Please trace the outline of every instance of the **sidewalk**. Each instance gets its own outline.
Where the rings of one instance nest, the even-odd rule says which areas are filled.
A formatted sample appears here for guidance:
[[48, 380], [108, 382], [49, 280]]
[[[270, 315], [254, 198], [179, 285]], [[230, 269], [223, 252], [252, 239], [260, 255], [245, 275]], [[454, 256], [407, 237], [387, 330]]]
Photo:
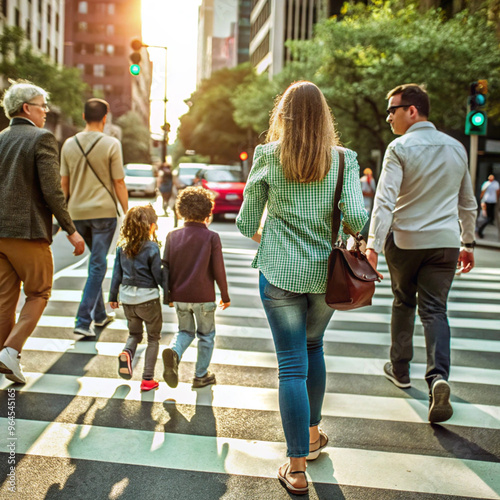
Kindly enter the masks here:
[[486, 247], [490, 248], [495, 249], [495, 248], [500, 249], [500, 245], [499, 232], [497, 226], [492, 225], [488, 225], [484, 230], [484, 238], [479, 238], [476, 234], [476, 245], [479, 247]]

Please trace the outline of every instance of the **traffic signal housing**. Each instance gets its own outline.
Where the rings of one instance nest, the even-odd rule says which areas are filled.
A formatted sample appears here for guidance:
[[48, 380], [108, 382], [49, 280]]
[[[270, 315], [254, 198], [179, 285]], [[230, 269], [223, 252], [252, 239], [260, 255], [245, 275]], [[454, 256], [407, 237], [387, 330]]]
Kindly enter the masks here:
[[131, 47], [133, 51], [129, 56], [131, 63], [129, 70], [132, 75], [137, 76], [140, 74], [141, 68], [140, 64], [142, 59], [141, 52], [140, 52], [143, 46], [142, 40], [138, 38], [134, 38], [131, 42]]
[[487, 129], [487, 115], [483, 108], [486, 102], [486, 96], [488, 89], [487, 80], [479, 80], [471, 84], [470, 94], [468, 98], [468, 111], [465, 124], [465, 135], [486, 135]]

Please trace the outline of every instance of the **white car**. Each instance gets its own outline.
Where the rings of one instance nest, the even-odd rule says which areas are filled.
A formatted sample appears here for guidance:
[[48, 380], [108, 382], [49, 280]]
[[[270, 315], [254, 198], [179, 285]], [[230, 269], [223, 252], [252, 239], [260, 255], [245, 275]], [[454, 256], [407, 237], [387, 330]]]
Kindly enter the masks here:
[[149, 164], [129, 163], [124, 166], [125, 174], [125, 182], [129, 195], [134, 194], [153, 197], [156, 195], [157, 180], [155, 176], [155, 172], [153, 166]]

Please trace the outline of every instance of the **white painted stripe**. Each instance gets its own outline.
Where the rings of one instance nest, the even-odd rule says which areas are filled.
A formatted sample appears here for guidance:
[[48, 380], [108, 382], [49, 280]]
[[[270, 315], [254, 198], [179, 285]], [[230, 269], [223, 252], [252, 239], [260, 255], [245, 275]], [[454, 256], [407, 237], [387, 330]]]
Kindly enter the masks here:
[[[285, 445], [280, 443], [219, 437], [198, 436], [64, 423], [16, 419], [16, 453], [23, 454], [77, 459], [165, 468], [269, 478], [275, 477], [278, 466], [284, 461]], [[328, 447], [324, 450], [329, 456], [329, 460], [321, 460], [308, 466], [308, 474], [311, 480], [318, 482], [362, 487], [490, 499], [499, 499], [500, 481], [500, 463], [353, 449]], [[8, 453], [7, 440], [2, 440], [0, 446], [1, 452]], [[7, 428], [7, 419], [1, 418], [2, 428]]]
[[[238, 386], [215, 385], [211, 391], [196, 393], [188, 383], [180, 383], [176, 389], [172, 389], [162, 382], [157, 390], [141, 394], [139, 381], [126, 381], [119, 379], [46, 374], [25, 372], [27, 383], [18, 391], [24, 393], [36, 393], [125, 400], [130, 401], [147, 401], [159, 403], [174, 399], [176, 404], [209, 406], [244, 410], [267, 411], [279, 411], [278, 390], [273, 389]], [[417, 423], [427, 423], [428, 401], [422, 400], [376, 396], [326, 393], [322, 411], [323, 416], [352, 418]], [[446, 424], [478, 428], [500, 429], [500, 407], [453, 402], [454, 415]], [[4, 390], [13, 383], [5, 379], [0, 384], [0, 390]]]
[[[102, 342], [94, 342], [90, 341], [80, 342], [68, 339], [50, 339], [35, 337], [30, 337], [25, 344], [24, 350], [47, 352], [86, 354], [117, 357], [123, 348], [124, 343]], [[382, 368], [387, 359], [324, 355], [328, 373], [340, 373], [381, 376], [383, 373]], [[249, 352], [225, 349], [215, 349], [212, 358], [212, 363], [233, 366], [243, 366], [277, 369], [276, 353]], [[453, 365], [451, 369], [451, 381], [481, 384], [500, 385], [500, 370], [471, 367], [465, 367]], [[412, 377], [423, 378], [425, 373], [425, 364], [411, 363]], [[195, 346], [190, 346], [183, 356], [183, 361], [196, 362], [197, 350]], [[157, 357], [161, 358], [162, 346]], [[115, 321], [109, 328], [117, 322]]]

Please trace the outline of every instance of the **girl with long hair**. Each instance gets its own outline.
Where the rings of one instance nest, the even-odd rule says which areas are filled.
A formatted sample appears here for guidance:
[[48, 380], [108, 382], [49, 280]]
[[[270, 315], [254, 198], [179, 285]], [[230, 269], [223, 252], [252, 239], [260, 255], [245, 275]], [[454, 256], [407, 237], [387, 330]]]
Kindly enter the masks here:
[[[272, 113], [266, 144], [256, 147], [252, 168], [244, 192], [244, 200], [236, 223], [242, 234], [260, 243], [252, 267], [259, 269], [259, 287], [261, 298], [270, 326], [277, 354], [279, 370], [279, 404], [289, 460], [278, 471], [278, 478], [290, 493], [307, 494], [306, 460], [315, 460], [328, 443], [328, 436], [319, 427], [326, 384], [326, 371], [323, 348], [323, 337], [333, 312], [326, 304], [327, 263], [331, 248], [331, 235], [334, 194], [339, 168], [339, 142], [331, 112], [320, 89], [311, 82], [300, 81], [291, 85], [277, 101]], [[361, 231], [367, 219], [359, 178], [359, 168], [355, 152], [344, 148], [345, 162], [344, 179], [339, 207], [345, 220], [354, 231]], [[267, 205], [267, 217], [261, 231], [260, 224]]]
[[162, 313], [158, 286], [162, 284], [161, 256], [155, 232], [157, 228], [157, 216], [152, 206], [135, 206], [127, 212], [122, 226], [117, 248], [109, 296], [110, 306], [115, 309], [119, 307], [118, 295], [123, 306], [125, 315], [128, 321], [129, 336], [123, 350], [119, 356], [118, 374], [125, 379], [131, 379], [133, 374], [133, 360], [137, 346], [143, 339], [143, 322], [146, 328], [148, 344], [146, 350], [141, 390], [146, 391], [157, 388], [159, 384], [154, 378], [154, 370], [158, 355], [162, 324]]

